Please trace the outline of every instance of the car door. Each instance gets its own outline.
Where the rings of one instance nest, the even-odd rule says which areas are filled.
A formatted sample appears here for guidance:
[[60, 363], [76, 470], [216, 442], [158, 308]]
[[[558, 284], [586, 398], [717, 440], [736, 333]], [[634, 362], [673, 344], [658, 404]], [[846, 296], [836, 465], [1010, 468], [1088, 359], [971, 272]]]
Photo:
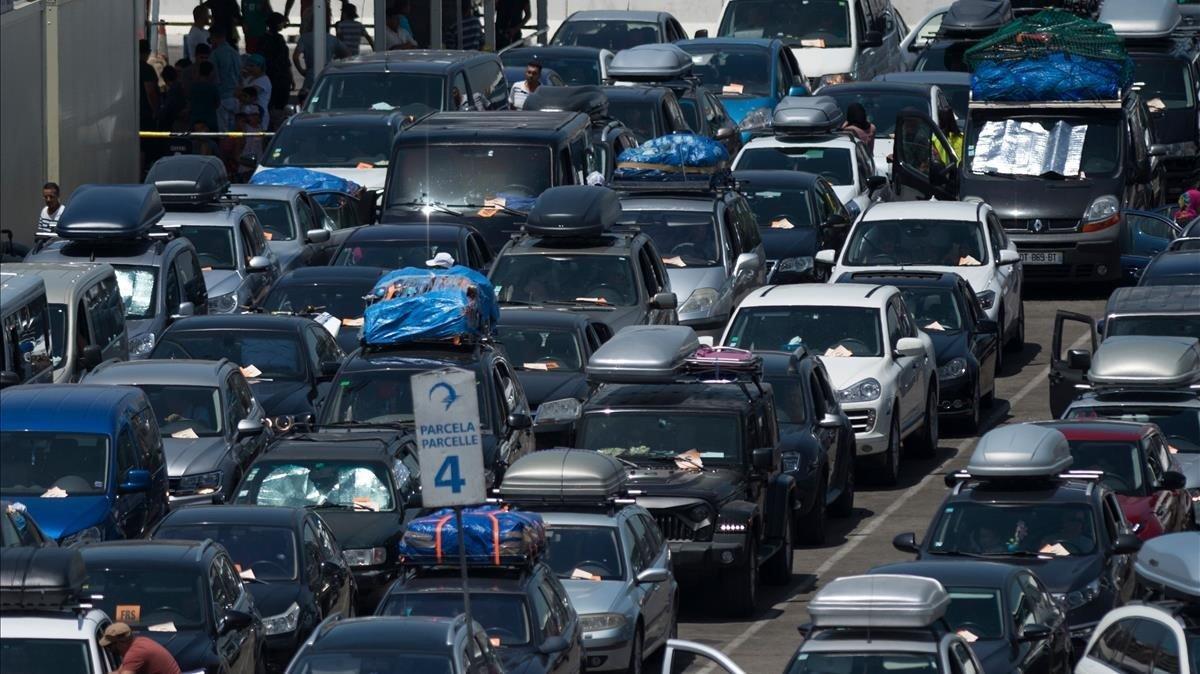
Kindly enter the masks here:
[[133, 427], [136, 423], [131, 415], [124, 419], [116, 441], [116, 480], [118, 487], [114, 511], [117, 528], [123, 538], [130, 539], [140, 538], [147, 528], [148, 513], [150, 506], [147, 491], [133, 491], [122, 493], [119, 486], [126, 481], [130, 471], [142, 469], [139, 459]]
[[923, 410], [925, 401], [923, 388], [920, 384], [921, 360], [927, 356], [920, 357], [899, 355], [895, 349], [899, 339], [904, 336], [900, 316], [903, 310], [897, 298], [891, 298], [885, 309], [885, 327], [887, 338], [885, 348], [891, 359], [899, 398], [901, 427], [902, 431], [920, 422], [919, 417]]
[[966, 281], [959, 279], [959, 291], [966, 304], [962, 309], [964, 316], [964, 327], [969, 331], [970, 349], [979, 365], [979, 391], [988, 392], [993, 390], [996, 374], [996, 360], [999, 354], [1000, 338], [998, 332], [986, 332], [982, 330], [980, 324], [986, 317], [973, 290]]
[[313, 516], [312, 524], [316, 530], [321, 551], [320, 555], [321, 561], [327, 563], [322, 571], [323, 584], [320, 590], [322, 594], [322, 605], [326, 607], [325, 616], [336, 613], [346, 617], [350, 616], [354, 598], [353, 576], [343, 557], [342, 551], [333, 533], [319, 516]]
[[[279, 274], [278, 264], [274, 255], [266, 245], [266, 239], [260, 224], [255, 216], [251, 214], [243, 218], [239, 227], [239, 234], [242, 238], [241, 244], [245, 257], [246, 270], [243, 282], [247, 290], [245, 297], [247, 302], [251, 306], [256, 306], [263, 300]], [[256, 272], [250, 272], [248, 268], [249, 260], [258, 256], [264, 256], [271, 262], [267, 270]]]
[[208, 294], [201, 267], [194, 250], [190, 247], [183, 249], [175, 259], [183, 292], [183, 302], [192, 302], [192, 311], [194, 315], [207, 315], [208, 303]]
[[[1019, 261], [1012, 264], [1004, 265], [1000, 264], [1000, 253], [1004, 250], [1015, 250], [994, 212], [988, 211], [984, 225], [992, 250], [992, 264], [1001, 287], [1000, 300], [1007, 309], [1005, 315], [1009, 322], [1014, 324], [1020, 319], [1021, 283], [1023, 279], [1023, 263]], [[1009, 333], [1007, 326], [999, 326], [1002, 336]]]
[[951, 201], [957, 200], [960, 166], [956, 163], [948, 166], [940, 157], [952, 154], [951, 145], [937, 125], [928, 114], [918, 111], [903, 111], [897, 114], [892, 176], [894, 193], [902, 200], [926, 200], [932, 198]]
[[670, 595], [665, 583], [637, 583], [637, 574], [652, 568], [667, 568], [661, 565], [663, 549], [661, 538], [651, 535], [650, 528], [654, 529], [657, 536], [657, 525], [652, 521], [648, 524], [639, 513], [634, 513], [625, 521], [625, 525], [630, 528], [630, 534], [636, 542], [629, 556], [636, 557], [631, 575], [635, 584], [633, 591], [641, 597], [637, 602], [641, 606], [644, 628], [644, 644], [648, 645], [658, 638], [664, 629], [670, 606]]
[[[1058, 310], [1055, 317], [1050, 364], [1050, 371], [1048, 377], [1050, 412], [1054, 418], [1059, 418], [1077, 395], [1076, 386], [1085, 383], [1090, 356], [1095, 353], [1098, 343], [1098, 336], [1095, 319], [1089, 316], [1073, 312]], [[1085, 336], [1090, 337], [1090, 351], [1081, 351], [1072, 344], [1064, 345], [1064, 329], [1067, 323], [1076, 323], [1085, 327]]]
[[1130, 250], [1121, 252], [1142, 257], [1151, 258], [1167, 248], [1170, 242], [1178, 236], [1179, 228], [1168, 218], [1152, 212], [1135, 210], [1125, 211], [1124, 225], [1129, 231]]
[[245, 588], [233, 563], [225, 554], [214, 557], [213, 566], [221, 584], [222, 592], [218, 606], [221, 610], [216, 615], [218, 619], [218, 651], [227, 663], [230, 674], [255, 674], [257, 661], [260, 650], [257, 643], [259, 626], [253, 621], [248, 625], [231, 627], [224, 623], [229, 620], [229, 612], [234, 611], [252, 616], [256, 613], [251, 595]]
[[[301, 193], [297, 196], [294, 206], [297, 218], [297, 237], [303, 244], [299, 262], [294, 265], [297, 267], [327, 265], [335, 245], [332, 235], [335, 228], [332, 222], [307, 193]], [[330, 236], [322, 241], [311, 241], [308, 234], [318, 230], [329, 232]]]
[[838, 451], [842, 440], [841, 436], [842, 430], [841, 426], [827, 426], [821, 423], [826, 414], [832, 414], [833, 410], [826, 396], [826, 390], [821, 381], [819, 371], [814, 367], [809, 374], [806, 384], [808, 391], [808, 397], [811, 402], [811, 422], [816, 436], [825, 453], [828, 475], [831, 481], [840, 474], [841, 467], [839, 463]]
[[[1159, 516], [1163, 523], [1164, 529], [1169, 532], [1185, 529], [1190, 520], [1190, 495], [1188, 491], [1167, 490], [1162, 493], [1159, 505], [1160, 512]], [[1157, 471], [1161, 479], [1165, 478], [1166, 471], [1182, 472], [1180, 466], [1173, 461], [1168, 439], [1160, 432], [1155, 430], [1145, 439], [1148, 463], [1153, 464], [1151, 470]], [[1166, 489], [1160, 485], [1159, 489]]]

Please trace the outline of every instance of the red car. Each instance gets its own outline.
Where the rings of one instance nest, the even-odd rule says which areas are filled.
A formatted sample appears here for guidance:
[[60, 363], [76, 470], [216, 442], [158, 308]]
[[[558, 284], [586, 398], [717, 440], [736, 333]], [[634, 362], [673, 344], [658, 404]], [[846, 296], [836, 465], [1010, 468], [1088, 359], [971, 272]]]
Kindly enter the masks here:
[[1104, 472], [1101, 481], [1116, 494], [1126, 519], [1141, 540], [1147, 540], [1161, 534], [1187, 530], [1191, 522], [1191, 502], [1185, 487], [1186, 480], [1177, 461], [1169, 451], [1165, 436], [1156, 424], [1119, 421], [1076, 421], [1042, 422], [1038, 424], [1059, 430], [1069, 442], [1073, 459], [1071, 470], [1098, 470]]

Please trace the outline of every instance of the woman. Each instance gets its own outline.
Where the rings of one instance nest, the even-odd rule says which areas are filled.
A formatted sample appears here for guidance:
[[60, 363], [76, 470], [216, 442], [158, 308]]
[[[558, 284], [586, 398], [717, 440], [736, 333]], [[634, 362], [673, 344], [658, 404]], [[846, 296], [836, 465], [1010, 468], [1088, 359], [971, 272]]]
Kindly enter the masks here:
[[873, 147], [876, 131], [876, 126], [869, 121], [865, 108], [861, 103], [853, 102], [848, 107], [846, 111], [846, 121], [843, 125], [843, 129], [855, 135], [865, 147], [868, 153], [873, 152]]
[[1196, 188], [1192, 188], [1185, 191], [1179, 198], [1179, 208], [1175, 214], [1176, 223], [1182, 226], [1186, 226], [1188, 224], [1200, 214], [1200, 189]]
[[284, 119], [283, 111], [288, 104], [293, 84], [289, 49], [281, 30], [288, 23], [282, 14], [272, 12], [267, 21], [268, 32], [262, 39], [261, 54], [265, 60], [265, 73], [271, 83], [271, 94], [268, 107], [269, 118], [276, 128]]

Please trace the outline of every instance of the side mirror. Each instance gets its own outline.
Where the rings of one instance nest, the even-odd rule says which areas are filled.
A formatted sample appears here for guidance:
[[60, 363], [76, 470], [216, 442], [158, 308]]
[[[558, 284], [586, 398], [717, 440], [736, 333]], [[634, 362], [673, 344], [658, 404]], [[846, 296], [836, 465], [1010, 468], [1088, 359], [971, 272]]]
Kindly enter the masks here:
[[1163, 157], [1169, 154], [1167, 146], [1162, 144], [1155, 144], [1149, 146], [1148, 150], [1149, 156], [1156, 157]]
[[1068, 351], [1067, 358], [1068, 367], [1073, 370], [1086, 371], [1090, 370], [1091, 358], [1091, 352], [1085, 349], [1072, 349]]
[[326, 560], [320, 562], [319, 569], [322, 574], [329, 576], [340, 576], [343, 572], [343, 568], [337, 564], [331, 561]]
[[170, 317], [173, 319], [188, 317], [195, 315], [195, 306], [193, 302], [185, 301], [180, 303], [177, 312]]
[[1116, 538], [1111, 549], [1112, 554], [1120, 555], [1136, 553], [1142, 547], [1142, 541], [1135, 534], [1129, 533], [1120, 533]]
[[661, 292], [654, 295], [650, 301], [650, 307], [654, 309], [667, 310], [676, 309], [678, 304], [676, 294], [669, 292]]
[[824, 264], [832, 266], [836, 264], [836, 258], [837, 252], [833, 249], [824, 249], [817, 252], [815, 256], [815, 261]]
[[787, 92], [787, 96], [803, 97], [808, 96], [810, 92], [806, 86], [798, 84], [790, 87]]
[[0, 371], [0, 389], [19, 384], [21, 379], [17, 373], [9, 370]]
[[124, 479], [118, 486], [118, 493], [136, 493], [148, 491], [150, 484], [150, 471], [143, 469], [129, 469], [126, 473]]
[[211, 505], [223, 505], [225, 502], [225, 494], [222, 492], [217, 492], [211, 495]]
[[902, 337], [897, 342], [895, 346], [895, 351], [898, 356], [907, 357], [918, 357], [925, 354], [925, 350], [924, 345], [920, 339], [912, 337]]
[[539, 648], [539, 652], [544, 655], [549, 655], [561, 652], [567, 650], [569, 644], [565, 638], [561, 636], [551, 636], [546, 639]]
[[897, 534], [893, 539], [892, 544], [895, 549], [902, 552], [906, 552], [915, 554], [919, 552], [919, 548], [915, 538], [915, 534], [911, 532]]
[[886, 176], [872, 175], [866, 179], [866, 185], [871, 193], [887, 186], [888, 182]]
[[247, 270], [252, 273], [259, 273], [267, 271], [271, 266], [270, 260], [267, 256], [258, 255], [250, 258], [247, 265]]
[[264, 427], [260, 420], [250, 419], [243, 419], [238, 422], [236, 429], [236, 434], [239, 439], [260, 435], [263, 431]]
[[1020, 262], [1021, 258], [1019, 252], [1005, 249], [1000, 251], [998, 260], [998, 264], [1002, 266], [1011, 265]]
[[517, 430], [524, 430], [530, 428], [532, 425], [532, 420], [530, 416], [524, 413], [515, 412], [508, 415], [507, 420], [507, 425], [511, 428]]
[[883, 46], [883, 34], [879, 31], [872, 30], [870, 31], [866, 31], [860, 44], [864, 48], [877, 48]]
[[823, 428], [839, 428], [842, 424], [842, 420], [840, 416], [831, 413], [827, 413], [819, 420], [818, 425]]
[[696, 39], [705, 38], [709, 37], [709, 31], [706, 29], [699, 29], [694, 33], [693, 38]]
[[423, 497], [421, 491], [414, 491], [408, 495], [405, 501], [406, 508], [413, 509], [418, 509], [423, 508]]
[[987, 319], [982, 319], [977, 322], [978, 330], [983, 333], [999, 333], [999, 328], [998, 323], [995, 321]]
[[735, 135], [736, 129], [732, 127], [724, 126], [716, 130], [715, 139], [721, 141], [731, 138]]
[[1053, 632], [1047, 625], [1033, 624], [1024, 625], [1020, 630], [1017, 637], [1019, 642], [1029, 642], [1045, 640], [1051, 637]]
[[337, 361], [324, 361], [320, 363], [320, 374], [322, 378], [330, 378], [335, 376], [340, 369], [341, 363]]
[[768, 472], [773, 469], [776, 463], [775, 459], [777, 454], [775, 447], [761, 447], [753, 450], [752, 459], [753, 467], [759, 471]]
[[759, 262], [759, 257], [753, 253], [742, 253], [737, 258], [735, 262], [733, 272], [735, 276], [750, 272], [758, 268]]
[[1179, 490], [1185, 488], [1187, 480], [1185, 474], [1175, 471], [1165, 471], [1161, 483], [1161, 488], [1167, 490]]
[[328, 230], [322, 229], [313, 229], [307, 231], [305, 237], [307, 242], [312, 243], [322, 243], [327, 242], [330, 238], [331, 234]]
[[667, 570], [663, 568], [656, 568], [652, 567], [644, 570], [637, 575], [636, 580], [637, 584], [649, 584], [667, 582], [669, 579], [669, 574]]
[[91, 370], [101, 363], [103, 357], [101, 349], [98, 345], [87, 345], [82, 348], [79, 360], [79, 368], [82, 370]]
[[219, 631], [223, 634], [233, 631], [248, 628], [254, 623], [254, 617], [250, 614], [236, 610], [227, 610], [219, 627]]

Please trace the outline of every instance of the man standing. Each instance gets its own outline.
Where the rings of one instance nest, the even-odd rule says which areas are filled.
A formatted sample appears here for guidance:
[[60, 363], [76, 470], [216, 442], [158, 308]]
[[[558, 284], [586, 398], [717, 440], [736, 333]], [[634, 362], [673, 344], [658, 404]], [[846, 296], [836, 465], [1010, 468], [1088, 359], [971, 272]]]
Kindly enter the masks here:
[[[264, 37], [262, 54], [265, 60], [265, 72], [271, 82], [271, 96], [267, 110], [282, 113], [289, 100], [293, 83], [289, 48], [281, 31], [288, 21], [282, 14], [275, 12], [268, 17], [268, 34]], [[284, 116], [279, 113], [275, 118], [277, 125]]]
[[240, 61], [237, 51], [229, 44], [226, 30], [215, 23], [210, 32], [210, 41], [212, 45], [211, 59], [217, 75], [217, 85], [221, 103], [220, 113], [218, 119], [221, 131], [234, 131], [234, 117], [238, 110], [238, 102], [236, 98], [236, 91], [241, 82]]
[[44, 207], [39, 214], [37, 225], [38, 231], [53, 231], [65, 207], [60, 200], [60, 186], [54, 182], [47, 182], [43, 187], [42, 192]]
[[509, 95], [509, 104], [512, 109], [523, 109], [527, 97], [539, 88], [542, 69], [541, 63], [532, 61], [527, 64], [525, 72], [525, 79], [512, 85]]
[[185, 37], [183, 43], [184, 57], [193, 62], [197, 59], [195, 51], [199, 45], [207, 46], [209, 32], [207, 28], [210, 21], [210, 14], [207, 5], [198, 5], [192, 9], [193, 17], [193, 23]]
[[112, 674], [181, 674], [180, 667], [169, 651], [150, 638], [142, 636], [135, 636], [129, 625], [119, 622], [108, 626], [99, 642], [101, 647], [107, 649], [121, 660], [121, 665]]
[[411, 33], [404, 29], [400, 20], [402, 15], [396, 14], [389, 14], [386, 19], [385, 26], [385, 50], [417, 48], [417, 44]]
[[[334, 58], [346, 58], [351, 54], [329, 31], [322, 35], [316, 35], [312, 13], [302, 17], [299, 40], [292, 54], [292, 61], [298, 71], [304, 78], [299, 97], [301, 104], [305, 101], [314, 84], [317, 73], [314, 68], [315, 48], [325, 49], [325, 64], [328, 65]], [[325, 25], [327, 30], [333, 26], [330, 21], [331, 11], [327, 4]]]

